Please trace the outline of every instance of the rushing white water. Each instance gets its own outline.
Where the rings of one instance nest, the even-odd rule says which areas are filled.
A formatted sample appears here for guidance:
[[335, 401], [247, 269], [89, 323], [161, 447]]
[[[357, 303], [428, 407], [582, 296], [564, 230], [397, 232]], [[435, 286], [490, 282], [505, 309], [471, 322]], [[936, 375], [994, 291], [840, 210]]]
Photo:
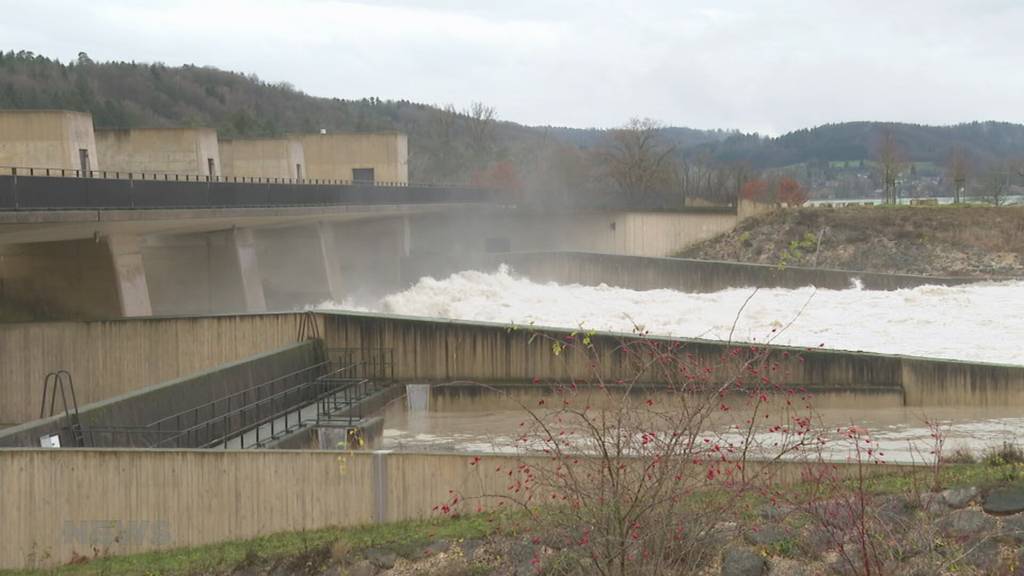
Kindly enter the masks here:
[[[778, 344], [1017, 364], [1024, 364], [1024, 281], [985, 283], [949, 287], [928, 286], [892, 291], [870, 291], [854, 286], [847, 290], [801, 289], [760, 289], [738, 288], [703, 294], [685, 293], [669, 289], [638, 291], [606, 286], [542, 284], [514, 276], [504, 266], [496, 273], [464, 271], [443, 279], [424, 278], [409, 289], [383, 298], [373, 310], [403, 315], [562, 327], [631, 332], [636, 326], [655, 335], [727, 339], [762, 342], [772, 338]], [[345, 305], [325, 301], [320, 309], [353, 309]]]

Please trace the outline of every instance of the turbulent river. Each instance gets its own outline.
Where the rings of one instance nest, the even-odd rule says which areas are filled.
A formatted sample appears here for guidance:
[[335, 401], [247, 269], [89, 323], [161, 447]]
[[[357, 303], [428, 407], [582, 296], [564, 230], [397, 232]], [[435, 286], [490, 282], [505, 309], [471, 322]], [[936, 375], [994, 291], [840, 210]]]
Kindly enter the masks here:
[[[863, 290], [856, 286], [845, 290], [801, 289], [765, 289], [735, 288], [707, 294], [686, 293], [668, 289], [640, 291], [604, 286], [543, 284], [517, 277], [504, 267], [495, 272], [464, 271], [443, 279], [424, 278], [408, 289], [382, 298], [371, 310], [402, 315], [547, 326], [629, 332], [638, 327], [657, 335], [728, 340], [735, 321], [733, 340], [781, 344], [1024, 365], [1024, 281], [984, 283], [950, 287], [928, 286], [892, 291]], [[320, 309], [354, 309], [342, 303], [324, 302]]]

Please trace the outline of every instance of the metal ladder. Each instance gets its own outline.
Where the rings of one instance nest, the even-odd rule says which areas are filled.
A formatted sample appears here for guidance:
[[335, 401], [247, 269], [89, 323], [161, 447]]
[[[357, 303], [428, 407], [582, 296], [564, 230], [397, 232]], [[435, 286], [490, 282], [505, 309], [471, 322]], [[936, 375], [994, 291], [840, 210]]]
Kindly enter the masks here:
[[[72, 445], [78, 447], [85, 447], [85, 437], [81, 424], [76, 395], [71, 374], [66, 370], [61, 369], [50, 373], [45, 376], [40, 415], [40, 419], [53, 416], [56, 408], [56, 400], [58, 389], [62, 401], [65, 420], [72, 441]], [[46, 414], [47, 398], [49, 393], [49, 414]], [[68, 404], [68, 394], [71, 399], [71, 405]]]

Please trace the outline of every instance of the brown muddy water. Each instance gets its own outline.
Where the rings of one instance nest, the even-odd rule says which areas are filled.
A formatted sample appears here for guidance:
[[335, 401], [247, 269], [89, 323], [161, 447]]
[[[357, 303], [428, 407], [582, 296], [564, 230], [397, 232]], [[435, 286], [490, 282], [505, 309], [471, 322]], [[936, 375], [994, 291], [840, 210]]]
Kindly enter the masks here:
[[[804, 396], [776, 395], [759, 408], [758, 416], [770, 415], [758, 427], [766, 439], [770, 424], [791, 422], [794, 417], [812, 417], [814, 431], [839, 438], [852, 426], [869, 435], [885, 453], [887, 462], [924, 462], [931, 459], [935, 444], [932, 434], [938, 431], [944, 440], [943, 453], [948, 454], [961, 446], [979, 454], [988, 448], [1007, 442], [1015, 443], [1024, 430], [1024, 405], [907, 407], [901, 390], [821, 392]], [[411, 383], [406, 389], [406, 395], [388, 405], [383, 411], [384, 423], [382, 449], [443, 452], [515, 452], [521, 445], [516, 442], [528, 417], [525, 407], [542, 412], [560, 404], [565, 398], [542, 387], [528, 385], [504, 387], [496, 390], [475, 386], [432, 386]], [[708, 425], [708, 435], [729, 436], [731, 427], [744, 424], [751, 414], [753, 399], [736, 394], [725, 398], [726, 411], [716, 410], [714, 421]], [[632, 395], [635, 402], [652, 401], [657, 406], [672, 406], [668, 392], [647, 391]], [[596, 391], [577, 394], [571, 401], [597, 406], [606, 396]], [[831, 459], [849, 458], [838, 442], [829, 455]]]

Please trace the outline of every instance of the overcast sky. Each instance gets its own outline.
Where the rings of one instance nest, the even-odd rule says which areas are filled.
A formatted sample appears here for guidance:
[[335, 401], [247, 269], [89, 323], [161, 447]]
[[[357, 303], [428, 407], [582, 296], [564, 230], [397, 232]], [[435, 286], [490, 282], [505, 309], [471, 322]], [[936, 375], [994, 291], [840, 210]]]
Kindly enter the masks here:
[[268, 81], [286, 81], [313, 95], [346, 98], [373, 96], [463, 107], [476, 100], [493, 105], [502, 119], [530, 124], [612, 127], [634, 116], [652, 117], [667, 124], [706, 128], [730, 128], [774, 134], [829, 122], [871, 119], [943, 124], [974, 120], [1024, 121], [1024, 2], [1017, 0], [851, 0], [719, 1], [659, 0], [624, 2], [571, 0], [397, 0], [350, 2], [328, 0], [134, 1], [124, 0], [28, 1], [0, 0], [0, 49], [25, 49], [67, 61], [83, 50], [95, 60], [159, 61], [171, 65], [191, 63], [253, 73]]

